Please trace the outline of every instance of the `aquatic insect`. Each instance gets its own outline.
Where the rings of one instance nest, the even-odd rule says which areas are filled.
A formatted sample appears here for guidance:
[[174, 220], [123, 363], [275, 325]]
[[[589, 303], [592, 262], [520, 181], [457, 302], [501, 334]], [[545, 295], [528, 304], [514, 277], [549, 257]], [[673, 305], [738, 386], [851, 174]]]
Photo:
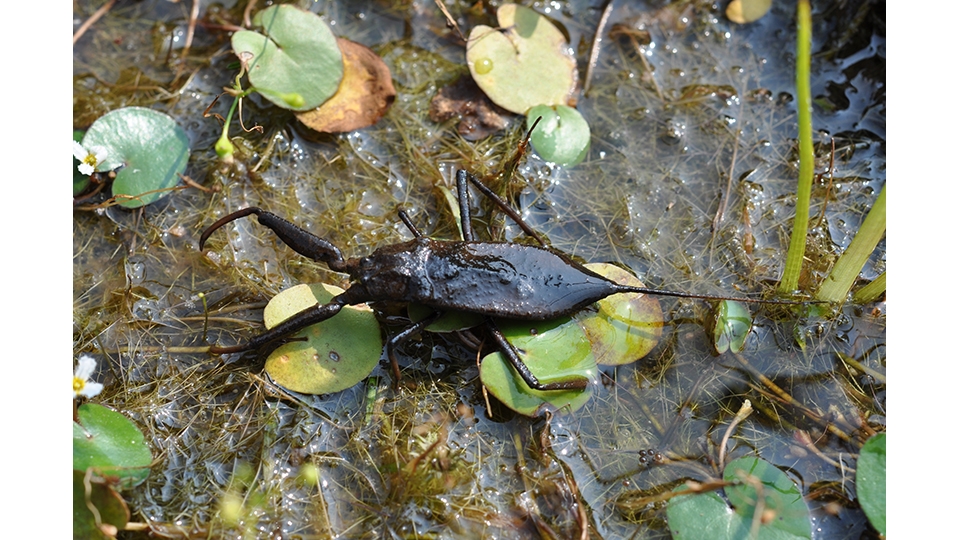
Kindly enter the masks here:
[[[252, 214], [256, 214], [259, 223], [269, 228], [287, 245], [302, 255], [325, 264], [332, 270], [349, 274], [351, 283], [349, 288], [326, 303], [309, 307], [244, 343], [232, 346], [211, 346], [209, 351], [214, 354], [234, 353], [259, 348], [278, 342], [307, 327], [335, 316], [344, 306], [372, 302], [396, 302], [421, 304], [434, 310], [432, 315], [406, 328], [387, 341], [386, 348], [395, 376], [401, 378], [394, 350], [403, 342], [422, 331], [445, 312], [458, 311], [481, 315], [487, 328], [504, 355], [530, 388], [538, 390], [560, 390], [583, 389], [588, 385], [588, 378], [575, 376], [552, 382], [540, 382], [524, 363], [515, 347], [500, 332], [494, 319], [547, 320], [569, 315], [613, 294], [622, 293], [640, 293], [666, 296], [750, 302], [798, 304], [803, 302], [761, 300], [703, 295], [619, 284], [586, 268], [559, 251], [549, 248], [515, 210], [473, 176], [461, 169], [456, 176], [463, 241], [432, 240], [421, 233], [402, 209], [398, 211], [399, 217], [414, 236], [413, 240], [381, 247], [366, 257], [345, 259], [337, 247], [270, 212], [252, 206], [232, 213], [215, 222], [202, 233], [199, 244], [201, 250], [212, 233], [229, 222]], [[468, 181], [490, 199], [540, 245], [475, 241], [470, 220]]]

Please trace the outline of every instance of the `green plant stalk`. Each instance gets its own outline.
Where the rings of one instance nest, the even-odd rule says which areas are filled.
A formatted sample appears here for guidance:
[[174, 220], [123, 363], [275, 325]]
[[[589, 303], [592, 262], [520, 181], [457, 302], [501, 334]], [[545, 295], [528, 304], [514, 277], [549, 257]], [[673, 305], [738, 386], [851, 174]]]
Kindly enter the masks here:
[[[873, 251], [885, 233], [885, 184], [874, 204], [851, 242], [835, 264], [828, 276], [820, 286], [815, 296], [816, 299], [836, 303], [843, 301], [854, 283], [867, 259]], [[882, 282], [885, 286], [885, 274]]]
[[228, 135], [229, 127], [241, 97], [239, 96], [234, 96], [234, 100], [225, 119], [223, 124], [221, 136], [215, 144], [215, 152], [225, 163], [233, 163], [233, 155], [236, 149], [230, 140]]
[[778, 291], [787, 294], [797, 291], [805, 249], [813, 175], [813, 165], [814, 157], [812, 135], [812, 103], [810, 87], [810, 58], [812, 29], [810, 5], [808, 0], [799, 0], [797, 8], [798, 25], [796, 79], [798, 107], [799, 157], [800, 162], [797, 191], [796, 212], [783, 276]]
[[230, 140], [228, 134], [232, 118], [237, 109], [241, 99], [245, 97], [254, 91], [253, 89], [243, 90], [241, 83], [241, 79], [244, 73], [243, 68], [237, 75], [232, 89], [227, 89], [227, 93], [233, 96], [234, 100], [223, 123], [221, 136], [215, 144], [215, 152], [225, 163], [229, 164], [233, 162], [233, 154], [237, 150]]
[[884, 272], [877, 276], [873, 281], [857, 290], [854, 294], [853, 299], [854, 303], [858, 304], [862, 304], [874, 301], [885, 291], [886, 283], [886, 273]]

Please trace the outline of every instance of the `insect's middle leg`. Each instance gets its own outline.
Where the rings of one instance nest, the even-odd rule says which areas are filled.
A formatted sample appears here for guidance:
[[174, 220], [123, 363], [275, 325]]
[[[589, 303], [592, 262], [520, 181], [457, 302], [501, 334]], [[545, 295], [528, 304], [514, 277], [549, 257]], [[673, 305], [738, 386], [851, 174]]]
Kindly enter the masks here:
[[399, 385], [401, 378], [400, 368], [396, 356], [395, 349], [414, 335], [418, 334], [435, 321], [442, 315], [442, 312], [435, 312], [427, 317], [411, 325], [392, 337], [387, 341], [386, 348], [387, 356], [390, 361], [395, 378], [395, 384]]
[[339, 295], [326, 304], [317, 304], [301, 311], [280, 323], [269, 330], [252, 338], [248, 342], [229, 347], [211, 346], [209, 350], [210, 354], [225, 354], [250, 350], [258, 349], [266, 345], [283, 339], [313, 324], [319, 323], [336, 315], [346, 303]]
[[457, 171], [458, 190], [459, 192], [461, 183], [464, 185], [462, 191], [466, 193], [466, 181], [473, 183], [476, 188], [493, 202], [508, 216], [529, 236], [535, 240], [542, 246], [546, 247], [546, 243], [541, 236], [537, 233], [523, 220], [522, 216], [503, 199], [482, 183], [474, 176], [462, 169]]
[[460, 214], [462, 235], [464, 241], [470, 242], [474, 240], [469, 204], [469, 195], [467, 181], [467, 172], [463, 169], [459, 169], [456, 174], [457, 189]]

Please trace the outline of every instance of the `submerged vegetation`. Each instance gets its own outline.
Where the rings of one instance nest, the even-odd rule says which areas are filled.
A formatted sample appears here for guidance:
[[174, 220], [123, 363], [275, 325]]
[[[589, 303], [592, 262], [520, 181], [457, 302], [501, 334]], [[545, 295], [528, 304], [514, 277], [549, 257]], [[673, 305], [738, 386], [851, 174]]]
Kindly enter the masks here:
[[[873, 537], [885, 519], [885, 247], [878, 225], [885, 204], [885, 15], [874, 3], [813, 5], [809, 75], [813, 108], [809, 164], [799, 141], [793, 5], [779, 3], [755, 23], [737, 26], [724, 18], [722, 6], [700, 2], [611, 3], [603, 10], [588, 2], [522, 2], [559, 28], [577, 62], [577, 100], [541, 107], [573, 111], [587, 126], [588, 145], [548, 161], [540, 152], [560, 140], [537, 141], [511, 174], [497, 175], [509, 167], [529, 120], [471, 95], [466, 47], [471, 28], [496, 25], [499, 3], [335, 1], [293, 3], [322, 18], [335, 37], [368, 47], [389, 69], [394, 96], [376, 98], [386, 106], [371, 126], [324, 134], [274, 99], [251, 90], [230, 40], [267, 5], [226, 3], [117, 2], [79, 36], [74, 49], [74, 129], [86, 133], [111, 111], [153, 109], [173, 119], [187, 161], [175, 186], [164, 175], [163, 195], [116, 205], [101, 167], [103, 136], [74, 134], [98, 174], [74, 175], [74, 339], [77, 357], [95, 357], [96, 373], [83, 372], [83, 384], [104, 384], [74, 418], [99, 417], [145, 436], [127, 470], [137, 483], [75, 473], [75, 498], [82, 507], [76, 519], [116, 525], [118, 538], [635, 538], [697, 537], [680, 523], [696, 504], [726, 509], [724, 501], [752, 499], [729, 518], [761, 539], [763, 518], [791, 516], [781, 530], [791, 538]], [[246, 206], [261, 206], [340, 246], [345, 257], [411, 238], [397, 210], [432, 238], [459, 239], [454, 172], [461, 167], [485, 179], [550, 243], [583, 263], [611, 262], [636, 274], [647, 286], [721, 296], [774, 297], [786, 268], [799, 179], [810, 168], [810, 224], [792, 291], [837, 302], [829, 315], [787, 307], [749, 305], [749, 314], [723, 303], [659, 297], [664, 325], [657, 345], [638, 361], [601, 365], [586, 400], [534, 417], [521, 416], [486, 392], [477, 343], [454, 332], [425, 332], [398, 349], [402, 380], [397, 383], [386, 358], [373, 359], [363, 379], [338, 393], [303, 395], [277, 384], [256, 352], [215, 357], [204, 352], [213, 343], [239, 343], [263, 330], [264, 305], [298, 283], [345, 286], [344, 276], [299, 256], [253, 222], [238, 220], [198, 249], [198, 237], [214, 220]], [[474, 228], [483, 239], [524, 241], [521, 229], [481, 198], [473, 197]], [[383, 337], [390, 338], [409, 324], [406, 310], [374, 306]], [[78, 517], [94, 503], [94, 488], [110, 517]], [[788, 502], [760, 499], [769, 487], [803, 498]], [[75, 3], [77, 20], [90, 18], [102, 2]], [[216, 101], [229, 88], [237, 99]]]

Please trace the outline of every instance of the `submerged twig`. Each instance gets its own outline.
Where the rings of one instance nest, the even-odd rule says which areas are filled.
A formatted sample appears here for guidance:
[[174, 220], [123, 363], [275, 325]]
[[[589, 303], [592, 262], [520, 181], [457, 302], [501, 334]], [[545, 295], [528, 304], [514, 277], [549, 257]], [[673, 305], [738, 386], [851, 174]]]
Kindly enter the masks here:
[[180, 63], [177, 68], [174, 78], [174, 80], [179, 80], [179, 78], [182, 73], [186, 60], [187, 54], [189, 53], [195, 33], [196, 24], [199, 17], [199, 0], [193, 0], [191, 11], [184, 43], [180, 58]]
[[152, 194], [177, 191], [187, 189], [192, 186], [184, 185], [178, 185], [173, 187], [151, 190], [135, 195], [117, 194], [101, 203], [94, 205], [88, 205], [86, 206], [80, 205], [74, 207], [78, 210], [96, 210], [120, 204], [120, 201], [142, 201], [141, 197]]
[[244, 28], [248, 28], [252, 26], [251, 18], [251, 14], [256, 4], [256, 0], [249, 0], [244, 10], [243, 15], [243, 24]]
[[817, 413], [801, 403], [772, 380], [761, 373], [755, 368], [741, 355], [735, 354], [734, 356], [750, 375], [756, 379], [771, 392], [771, 397], [775, 397], [785, 403], [797, 408], [804, 415], [824, 427], [839, 438], [846, 442], [851, 442], [852, 439], [850, 435], [843, 431], [837, 426], [823, 417], [823, 415]]
[[652, 66], [647, 59], [642, 47], [636, 37], [636, 31], [628, 28], [624, 28], [623, 25], [614, 25], [611, 34], [624, 35], [629, 39], [635, 50], [645, 70], [649, 75], [649, 80], [653, 87], [658, 97], [662, 101], [665, 99], [662, 91], [654, 75], [654, 71]]
[[[733, 152], [728, 173], [727, 184], [721, 196], [721, 200], [711, 226], [712, 237], [715, 237], [726, 211], [726, 208], [729, 202], [730, 192], [732, 188], [732, 181], [734, 170], [737, 160], [741, 130], [737, 129], [735, 135], [733, 146]], [[711, 238], [711, 245], [713, 245], [713, 238]]]
[[74, 207], [79, 207], [80, 204], [92, 198], [102, 191], [105, 186], [106, 186], [106, 182], [97, 182], [94, 190], [77, 198], [74, 198]]
[[597, 25], [587, 65], [583, 86], [583, 93], [585, 97], [590, 89], [590, 82], [592, 78], [593, 72], [598, 61], [603, 34], [604, 29], [611, 13], [613, 4], [612, 0], [608, 0], [607, 4]]
[[179, 178], [184, 182], [187, 186], [195, 188], [207, 193], [213, 193], [219, 191], [219, 187], [208, 188], [199, 184], [188, 176], [180, 173], [178, 173]]
[[[816, 223], [813, 228], [816, 229], [821, 226], [826, 216], [826, 212], [834, 182], [833, 171], [834, 171], [835, 147], [835, 139], [831, 137], [831, 149], [828, 172], [828, 182], [826, 191], [823, 198], [823, 203]], [[822, 179], [822, 175], [818, 175], [818, 179]]]
[[89, 28], [109, 11], [116, 2], [116, 0], [110, 0], [97, 10], [85, 21], [81, 25], [73, 35], [73, 44], [75, 45], [80, 38]]
[[454, 19], [444, 4], [442, 0], [435, 0], [435, 3], [442, 12], [447, 20], [448, 26], [454, 29], [458, 34], [461, 39], [466, 42], [467, 39], [462, 32]]
[[721, 441], [718, 457], [718, 465], [721, 469], [724, 467], [724, 463], [726, 451], [726, 445], [736, 426], [749, 416], [753, 410], [750, 400], [745, 400], [741, 407], [727, 428]]

